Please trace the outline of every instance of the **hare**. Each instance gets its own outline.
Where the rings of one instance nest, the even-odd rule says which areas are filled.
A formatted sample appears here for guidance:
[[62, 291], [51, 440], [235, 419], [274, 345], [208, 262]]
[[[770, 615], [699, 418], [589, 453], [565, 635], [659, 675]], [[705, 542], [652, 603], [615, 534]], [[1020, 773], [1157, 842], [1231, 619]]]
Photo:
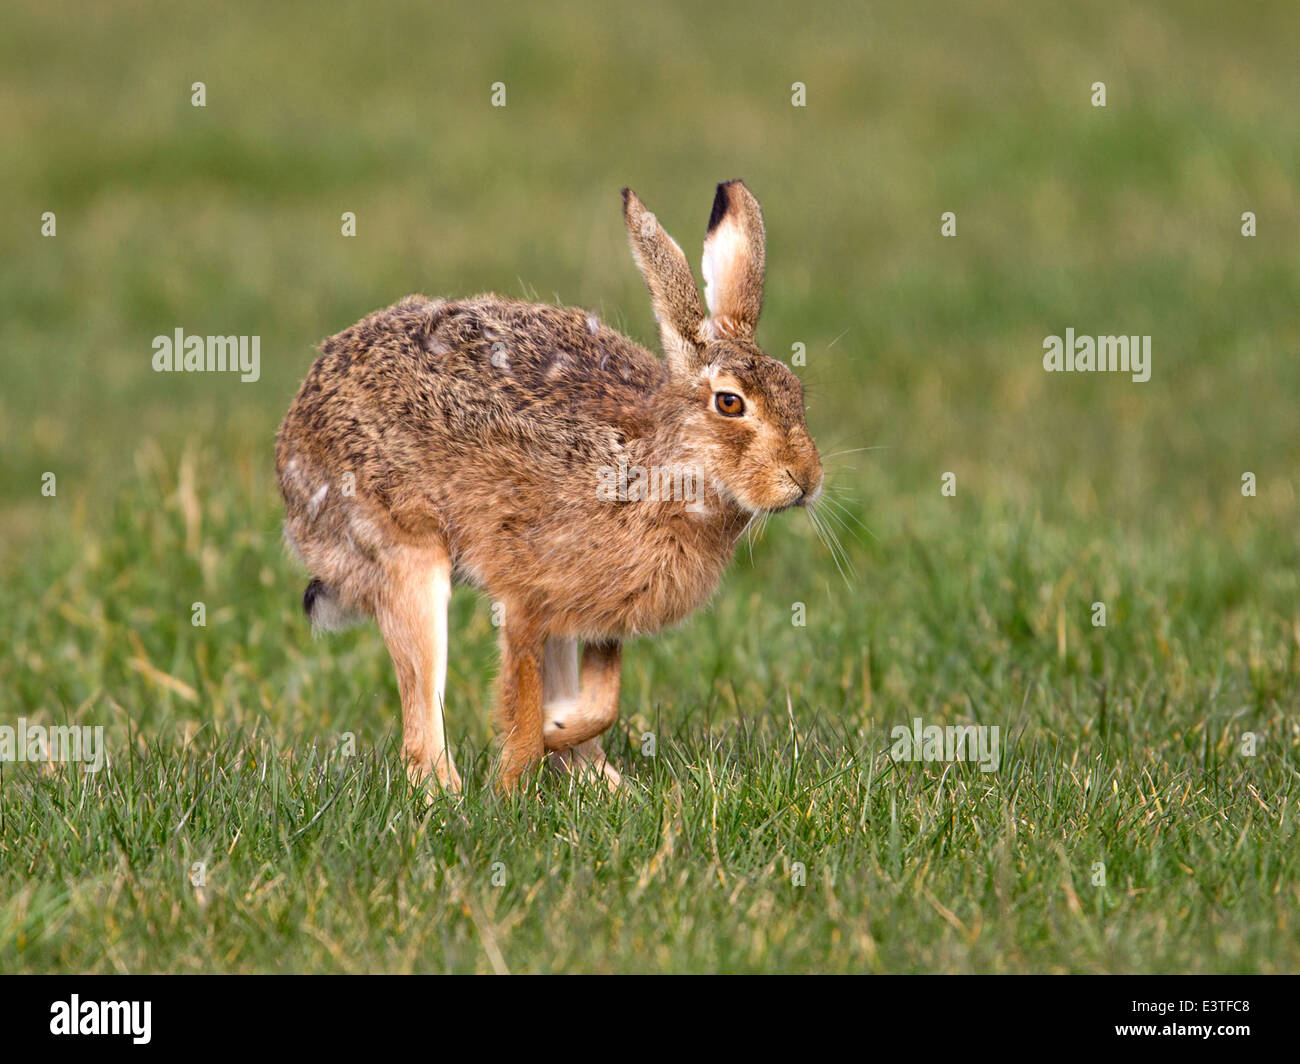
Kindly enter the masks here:
[[278, 432], [275, 461], [286, 509], [286, 537], [313, 574], [302, 603], [314, 626], [332, 629], [375, 616], [396, 668], [403, 714], [403, 753], [412, 783], [462, 787], [444, 731], [443, 711], [448, 655], [447, 607], [454, 581], [486, 589], [500, 625], [499, 722], [504, 735], [497, 784], [508, 793], [548, 754], [555, 768], [619, 783], [598, 738], [617, 720], [623, 640], [679, 622], [711, 596], [742, 532], [755, 516], [815, 501], [824, 479], [818, 452], [805, 424], [802, 383], [785, 365], [761, 353], [754, 339], [763, 297], [765, 238], [760, 206], [742, 181], [718, 185], [703, 250], [707, 312], [682, 250], [631, 191], [623, 189], [623, 212], [634, 258], [648, 285], [665, 358], [661, 360], [583, 310], [524, 302], [489, 294], [456, 301], [411, 296], [327, 339]]

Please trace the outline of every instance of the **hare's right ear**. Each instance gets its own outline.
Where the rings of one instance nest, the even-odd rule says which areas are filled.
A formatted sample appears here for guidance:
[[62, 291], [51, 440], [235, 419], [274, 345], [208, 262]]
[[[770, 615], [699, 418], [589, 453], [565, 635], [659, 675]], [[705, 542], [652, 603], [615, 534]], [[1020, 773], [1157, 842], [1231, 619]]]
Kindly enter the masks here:
[[705, 241], [702, 267], [705, 284], [705, 296], [710, 314], [704, 330], [711, 337], [727, 336], [753, 341], [763, 301], [765, 262], [765, 230], [759, 202], [739, 179], [718, 184]]
[[665, 232], [653, 215], [629, 188], [622, 189], [625, 220], [634, 257], [651, 293], [653, 310], [660, 328], [662, 346], [671, 372], [677, 375], [698, 373], [702, 365], [702, 328], [705, 318], [705, 310], [687, 260], [679, 245]]

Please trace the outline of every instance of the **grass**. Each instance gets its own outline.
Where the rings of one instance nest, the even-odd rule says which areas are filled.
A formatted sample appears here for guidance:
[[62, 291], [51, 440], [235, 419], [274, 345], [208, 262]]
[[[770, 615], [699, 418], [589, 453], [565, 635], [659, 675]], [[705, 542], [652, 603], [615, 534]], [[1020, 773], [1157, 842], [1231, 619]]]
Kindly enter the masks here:
[[[0, 765], [0, 971], [1300, 971], [1298, 800], [1300, 621], [1296, 524], [1298, 231], [1295, 12], [1282, 3], [1222, 15], [1214, 4], [957, 8], [628, 7], [623, 13], [395, 4], [365, 18], [331, 6], [184, 10], [152, 2], [90, 16], [69, 4], [14, 4], [0, 52], [7, 222], [0, 229], [0, 433], [0, 720], [104, 726], [111, 767]], [[319, 339], [411, 291], [450, 295], [490, 289], [589, 306], [646, 343], [654, 326], [619, 224], [617, 188], [632, 184], [695, 259], [715, 180], [742, 175], [764, 202], [769, 231], [768, 301], [759, 340], [778, 357], [804, 343], [811, 426], [829, 462], [852, 572], [846, 581], [802, 514], [783, 516], [739, 556], [714, 603], [684, 627], [628, 647], [621, 718], [606, 744], [632, 786], [616, 798], [546, 778], [512, 802], [489, 791], [494, 640], [487, 602], [466, 590], [453, 597], [449, 723], [468, 793], [425, 806], [400, 777], [396, 680], [374, 627], [313, 641], [297, 605], [306, 577], [282, 548], [270, 442]], [[151, 373], [151, 337], [175, 329], [263, 337], [260, 381]], [[1043, 373], [1041, 338], [1065, 331], [1153, 335], [1152, 381]], [[1001, 768], [892, 761], [890, 729], [917, 718], [1000, 727]], [[939, 236], [941, 211], [958, 213], [958, 237]], [[508, 107], [487, 106], [492, 82], [507, 83]], [[808, 84], [808, 108], [790, 107], [791, 82]], [[1257, 212], [1259, 236], [1240, 236], [1241, 211]], [[358, 213], [358, 236], [339, 236], [342, 211]], [[208, 107], [189, 106], [193, 81], [208, 83]], [[1108, 107], [1088, 105], [1095, 80], [1107, 81]], [[44, 210], [57, 212], [58, 236], [38, 235]]]

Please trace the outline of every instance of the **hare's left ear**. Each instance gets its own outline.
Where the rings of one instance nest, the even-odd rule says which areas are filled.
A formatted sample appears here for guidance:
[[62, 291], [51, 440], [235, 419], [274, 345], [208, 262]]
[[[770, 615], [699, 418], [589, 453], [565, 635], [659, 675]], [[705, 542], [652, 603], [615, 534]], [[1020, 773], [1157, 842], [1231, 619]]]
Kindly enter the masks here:
[[705, 296], [710, 316], [704, 326], [712, 337], [726, 336], [752, 341], [762, 307], [765, 264], [765, 232], [760, 205], [740, 179], [718, 185], [704, 246], [702, 273], [705, 281]]
[[705, 310], [688, 263], [680, 247], [663, 229], [653, 215], [629, 188], [622, 189], [625, 221], [634, 257], [650, 291], [654, 313], [660, 328], [661, 341], [669, 368], [674, 375], [691, 375], [700, 371]]

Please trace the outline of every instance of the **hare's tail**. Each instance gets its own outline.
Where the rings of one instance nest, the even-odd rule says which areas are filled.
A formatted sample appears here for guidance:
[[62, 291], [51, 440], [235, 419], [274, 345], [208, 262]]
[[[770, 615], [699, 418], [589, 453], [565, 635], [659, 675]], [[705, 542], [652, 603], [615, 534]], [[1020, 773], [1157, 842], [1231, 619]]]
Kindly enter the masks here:
[[330, 631], [341, 631], [360, 623], [365, 616], [349, 609], [343, 604], [335, 590], [318, 578], [313, 578], [306, 587], [302, 602], [304, 612], [314, 628]]

